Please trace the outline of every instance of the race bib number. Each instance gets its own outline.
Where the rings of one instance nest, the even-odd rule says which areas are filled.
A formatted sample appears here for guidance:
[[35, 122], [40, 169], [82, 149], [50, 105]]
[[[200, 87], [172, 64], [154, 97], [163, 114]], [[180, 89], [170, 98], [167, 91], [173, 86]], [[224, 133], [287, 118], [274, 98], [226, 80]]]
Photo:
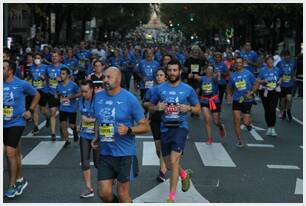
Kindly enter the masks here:
[[99, 133], [101, 138], [101, 142], [114, 142], [114, 128], [113, 124], [101, 124], [99, 128]]
[[79, 62], [77, 63], [83, 67], [85, 66], [85, 60], [82, 59], [78, 61]]
[[243, 79], [235, 83], [235, 85], [239, 92], [240, 91], [246, 89], [246, 84], [245, 79], [244, 81]]
[[145, 88], [148, 89], [152, 87], [153, 87], [154, 83], [154, 81], [145, 81]]
[[62, 97], [61, 100], [61, 104], [64, 106], [70, 106], [71, 104], [70, 103], [70, 99], [66, 97]]
[[166, 113], [165, 117], [169, 119], [178, 119], [179, 117], [179, 110], [178, 105], [170, 104], [172, 105], [168, 105], [165, 110], [165, 115]]
[[50, 87], [55, 89], [57, 86], [58, 85], [58, 81], [55, 79], [50, 79], [49, 81]]
[[272, 89], [272, 90], [276, 88], [276, 86], [277, 86], [275, 81], [272, 81], [267, 83], [267, 87], [268, 89]]
[[199, 65], [197, 64], [191, 64], [191, 72], [194, 73], [198, 73], [200, 69]]
[[14, 111], [12, 106], [4, 106], [3, 110], [4, 120], [8, 121], [12, 119], [13, 117], [13, 111]]
[[291, 75], [283, 75], [283, 81], [285, 82], [289, 82], [291, 79]]
[[93, 122], [91, 123], [87, 123], [83, 122], [81, 128], [82, 132], [89, 133], [89, 134], [93, 134], [94, 132], [94, 123]]
[[212, 84], [210, 83], [206, 83], [208, 84], [203, 84], [202, 87], [203, 92], [207, 94], [212, 92]]
[[35, 88], [39, 88], [37, 89], [43, 88], [43, 84], [42, 80], [33, 80], [33, 85]]

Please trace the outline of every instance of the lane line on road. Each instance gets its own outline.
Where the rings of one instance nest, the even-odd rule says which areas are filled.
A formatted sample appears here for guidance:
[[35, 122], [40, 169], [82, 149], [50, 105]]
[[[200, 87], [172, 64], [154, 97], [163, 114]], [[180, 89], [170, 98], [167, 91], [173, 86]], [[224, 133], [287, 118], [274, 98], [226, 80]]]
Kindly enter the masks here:
[[[303, 122], [295, 117], [293, 116], [292, 115], [292, 119], [303, 126]], [[275, 109], [279, 112], [281, 111], [277, 108]]]
[[287, 169], [298, 170], [301, 169], [297, 166], [293, 165], [277, 165], [267, 164], [267, 167], [270, 169]]
[[[39, 124], [38, 127], [39, 130], [43, 128], [46, 124], [46, 120], [45, 120]], [[29, 133], [24, 136], [31, 136], [32, 135], [32, 131], [29, 132]], [[60, 113], [57, 111], [56, 114], [56, 116]], [[51, 124], [51, 122], [49, 123]], [[49, 126], [51, 127], [51, 125]]]
[[63, 147], [65, 143], [64, 141], [50, 142], [52, 141], [41, 141], [36, 147], [32, 149], [30, 153], [29, 153], [23, 158], [22, 163], [24, 165], [48, 165], [55, 157]]
[[248, 147], [257, 147], [270, 148], [274, 148], [275, 146], [271, 144], [247, 144]]
[[159, 165], [159, 160], [156, 154], [155, 147], [155, 143], [153, 142], [143, 142], [143, 146], [142, 165], [146, 166], [151, 165]]
[[[169, 193], [169, 189], [170, 181], [168, 178], [166, 181], [162, 183], [157, 185], [157, 186], [143, 194], [133, 200], [134, 203], [157, 203], [166, 202], [166, 196], [165, 195]], [[179, 179], [177, 187], [177, 191], [175, 201], [177, 203], [191, 203], [189, 202], [196, 203], [206, 203], [210, 202], [206, 199], [197, 191], [192, 182], [192, 179], [190, 182], [190, 189], [186, 192], [182, 192], [180, 188], [181, 188], [181, 183], [180, 179]]]
[[297, 195], [303, 195], [303, 179], [297, 178], [296, 181], [296, 185], [294, 194]]
[[226, 167], [236, 167], [235, 163], [233, 161], [221, 143], [213, 143], [210, 145], [200, 142], [195, 142], [196, 147], [200, 155], [202, 162], [204, 166]]
[[259, 135], [255, 129], [252, 129], [250, 132], [250, 133], [254, 138], [255, 140], [259, 141], [263, 141], [264, 139]]

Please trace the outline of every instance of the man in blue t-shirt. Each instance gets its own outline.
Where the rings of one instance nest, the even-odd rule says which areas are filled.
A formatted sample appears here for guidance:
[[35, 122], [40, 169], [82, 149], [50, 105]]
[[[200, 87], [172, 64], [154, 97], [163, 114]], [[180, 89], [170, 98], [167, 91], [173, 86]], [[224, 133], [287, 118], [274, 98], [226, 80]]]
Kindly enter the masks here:
[[[46, 108], [48, 97], [48, 87], [46, 83], [46, 77], [47, 69], [48, 65], [42, 64], [42, 56], [40, 53], [36, 53], [35, 56], [34, 60], [34, 64], [30, 67], [30, 71], [29, 78], [30, 76], [30, 81], [35, 88], [37, 89], [40, 94], [40, 98], [39, 105], [41, 113], [45, 116], [46, 120], [46, 127], [49, 127], [50, 123], [50, 119]], [[38, 122], [39, 124], [39, 114], [38, 109], [35, 109], [34, 112], [33, 116], [34, 124], [34, 128], [32, 132], [34, 136], [35, 135], [39, 133]]]
[[225, 79], [225, 76], [229, 74], [229, 72], [226, 65], [222, 59], [222, 55], [220, 52], [216, 52], [215, 55], [215, 69], [217, 74], [217, 78], [219, 94], [220, 105], [222, 105], [224, 93], [225, 93], [227, 83]]
[[56, 98], [60, 100], [59, 112], [60, 126], [62, 132], [63, 138], [66, 141], [64, 147], [67, 147], [70, 143], [68, 139], [67, 120], [68, 118], [70, 127], [73, 131], [74, 139], [75, 143], [78, 139], [78, 136], [76, 128], [76, 119], [77, 115], [78, 101], [75, 99], [81, 96], [81, 92], [79, 86], [74, 82], [69, 79], [70, 71], [69, 69], [64, 67], [65, 68], [61, 68], [60, 74], [61, 78], [61, 82], [57, 85], [56, 92]]
[[[109, 203], [114, 202], [131, 203], [132, 200], [129, 194], [129, 189], [130, 181], [134, 180], [138, 173], [138, 165], [136, 155], [136, 147], [135, 134], [141, 134], [150, 131], [148, 123], [145, 118], [140, 104], [135, 96], [126, 90], [120, 87], [121, 81], [121, 73], [119, 69], [115, 67], [110, 67], [105, 71], [104, 90], [95, 95], [94, 106], [94, 110], [96, 121], [95, 127], [96, 137], [92, 142], [92, 147], [97, 149], [99, 145], [100, 157], [98, 169], [98, 180], [99, 194], [104, 203]], [[117, 187], [119, 199], [112, 192], [112, 186], [115, 179], [118, 181]]]
[[180, 161], [186, 142], [188, 131], [187, 112], [199, 114], [200, 112], [200, 104], [196, 93], [192, 87], [180, 81], [181, 66], [179, 60], [171, 60], [168, 64], [167, 71], [168, 77], [168, 81], [158, 86], [152, 95], [151, 100], [151, 110], [156, 111], [162, 111], [161, 118], [161, 146], [162, 154], [167, 165], [167, 168], [172, 171], [170, 182], [170, 193], [167, 202], [175, 202], [175, 194], [177, 189], [178, 177], [181, 176], [182, 182], [182, 189], [184, 193], [190, 188], [190, 170], [185, 170], [180, 167]]
[[60, 69], [65, 67], [65, 65], [61, 64], [60, 61], [61, 57], [61, 53], [59, 51], [55, 51], [52, 55], [52, 64], [47, 67], [47, 75], [48, 95], [48, 105], [50, 110], [51, 140], [54, 141], [56, 140], [55, 130], [56, 128], [56, 114], [58, 110], [59, 103], [57, 99], [55, 98], [56, 90], [57, 86], [61, 80], [60, 75]]
[[[26, 187], [28, 183], [21, 175], [21, 142], [20, 140], [23, 132], [26, 125], [26, 120], [31, 118], [35, 108], [39, 101], [40, 95], [38, 91], [29, 83], [14, 76], [16, 69], [16, 64], [6, 60], [3, 60], [3, 75], [4, 79], [3, 88], [3, 138], [4, 150], [6, 154], [8, 161], [10, 178], [9, 183], [9, 188], [3, 195], [9, 198], [13, 198], [17, 195], [21, 195], [23, 191]], [[29, 95], [34, 96], [31, 102], [29, 109], [26, 112], [25, 105], [25, 95]]]
[[147, 49], [145, 53], [145, 59], [141, 61], [140, 62], [137, 69], [139, 78], [141, 79], [140, 84], [140, 96], [143, 101], [143, 97], [144, 98], [146, 92], [149, 88], [153, 87], [154, 83], [155, 73], [160, 66], [158, 62], [154, 60], [153, 59], [153, 52], [151, 49]]
[[75, 56], [78, 61], [78, 66], [79, 70], [76, 76], [77, 81], [84, 79], [85, 79], [86, 75], [86, 62], [90, 61], [90, 59], [92, 55], [90, 51], [86, 50], [86, 45], [85, 41], [81, 41], [80, 44], [79, 50], [75, 55]]
[[292, 121], [291, 107], [292, 105], [292, 92], [294, 84], [295, 79], [296, 65], [295, 61], [290, 57], [290, 53], [289, 50], [285, 50], [284, 52], [283, 50], [283, 59], [276, 65], [279, 69], [280, 76], [282, 77], [281, 86], [281, 118], [285, 120], [287, 116], [289, 121]]
[[68, 48], [67, 51], [67, 56], [64, 57], [63, 63], [69, 68], [72, 73], [71, 75], [75, 81], [76, 77], [77, 79], [78, 67], [78, 60], [74, 57], [73, 50], [72, 48]]
[[257, 68], [257, 63], [258, 57], [257, 53], [253, 50], [252, 51], [251, 43], [250, 41], [246, 41], [244, 46], [244, 50], [240, 52], [240, 56], [248, 63], [246, 64], [250, 67], [249, 69], [254, 72], [252, 72], [254, 75], [258, 73]]
[[256, 80], [253, 74], [247, 70], [243, 68], [244, 61], [242, 57], [238, 57], [236, 60], [236, 70], [231, 76], [228, 84], [227, 91], [228, 95], [232, 95], [233, 101], [233, 106], [232, 106], [234, 122], [234, 127], [237, 138], [237, 142], [236, 146], [240, 148], [244, 147], [243, 140], [241, 136], [240, 123], [240, 119], [241, 111], [243, 114], [243, 122], [249, 131], [252, 129], [251, 124], [251, 116], [250, 114], [254, 98], [253, 94], [256, 92], [257, 88]]

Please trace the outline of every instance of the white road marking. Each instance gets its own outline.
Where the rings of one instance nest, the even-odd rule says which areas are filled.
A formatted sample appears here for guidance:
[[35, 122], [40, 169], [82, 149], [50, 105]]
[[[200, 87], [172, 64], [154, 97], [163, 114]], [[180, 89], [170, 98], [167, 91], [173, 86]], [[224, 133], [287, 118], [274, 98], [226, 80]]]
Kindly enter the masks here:
[[48, 165], [55, 157], [62, 148], [65, 143], [64, 141], [50, 142], [52, 141], [41, 141], [32, 151], [23, 158], [22, 163], [24, 165]]
[[234, 163], [229, 155], [221, 143], [213, 143], [210, 145], [200, 142], [196, 142], [195, 144], [197, 149], [199, 153], [204, 166], [226, 167], [236, 167], [235, 163]]
[[[168, 180], [162, 183], [157, 185], [157, 186], [138, 197], [133, 200], [134, 203], [157, 203], [166, 202], [167, 196], [169, 192], [169, 185], [170, 183], [169, 178]], [[179, 178], [176, 194], [175, 202], [178, 203], [208, 203], [209, 201], [202, 196], [196, 189], [193, 184], [191, 180], [190, 183], [190, 189], [186, 192], [182, 192], [181, 189], [181, 181]]]
[[247, 144], [248, 147], [263, 147], [270, 148], [274, 148], [274, 145], [270, 144]]
[[297, 178], [296, 181], [296, 185], [294, 194], [297, 195], [303, 195], [303, 179]]
[[298, 170], [301, 169], [297, 166], [293, 165], [277, 165], [267, 164], [267, 167], [271, 169], [287, 169]]
[[159, 163], [160, 163], [155, 151], [155, 143], [153, 142], [143, 142], [143, 146], [142, 165], [148, 166], [149, 165], [159, 165]]
[[255, 129], [252, 129], [250, 132], [250, 133], [254, 138], [255, 140], [259, 141], [263, 141], [264, 139], [259, 135]]
[[[252, 128], [259, 131], [265, 131], [266, 129], [256, 126], [252, 124], [251, 123]], [[241, 131], [242, 130], [246, 130], [246, 126], [243, 124], [241, 125], [240, 126]]]

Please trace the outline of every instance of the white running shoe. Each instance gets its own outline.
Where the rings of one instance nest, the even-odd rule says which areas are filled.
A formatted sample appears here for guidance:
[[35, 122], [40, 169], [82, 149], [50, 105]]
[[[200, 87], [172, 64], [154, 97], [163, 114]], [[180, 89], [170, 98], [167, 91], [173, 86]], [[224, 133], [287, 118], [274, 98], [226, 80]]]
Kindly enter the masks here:
[[266, 136], [270, 136], [271, 134], [271, 128], [268, 128], [266, 132]]
[[271, 136], [276, 137], [277, 135], [277, 134], [274, 128], [271, 128]]

